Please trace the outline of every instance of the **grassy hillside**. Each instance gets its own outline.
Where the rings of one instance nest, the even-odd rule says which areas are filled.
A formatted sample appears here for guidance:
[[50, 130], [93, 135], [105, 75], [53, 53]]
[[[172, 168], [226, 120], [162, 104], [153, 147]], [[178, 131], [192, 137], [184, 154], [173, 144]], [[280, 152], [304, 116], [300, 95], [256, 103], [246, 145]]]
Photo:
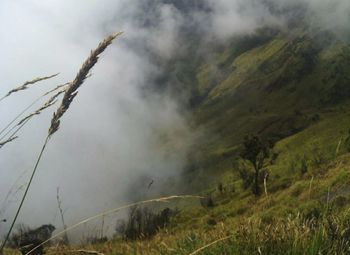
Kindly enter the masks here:
[[[320, 154], [326, 158], [323, 163], [315, 164], [312, 158], [314, 154], [309, 152], [309, 148], [300, 148], [319, 138], [313, 134], [309, 142], [303, 139], [330, 124], [325, 122], [281, 141], [276, 145], [281, 151], [281, 157], [275, 168], [275, 177], [268, 182], [268, 196], [264, 195], [258, 198], [252, 195], [251, 191], [242, 189], [240, 181], [238, 181], [234, 170], [229, 170], [223, 179], [224, 191], [220, 192], [216, 187], [206, 192], [212, 195], [214, 207], [204, 207], [200, 205], [199, 201], [181, 210], [171, 221], [169, 225], [153, 238], [133, 241], [124, 241], [115, 239], [102, 244], [85, 246], [84, 249], [98, 251], [108, 254], [178, 254], [187, 255], [196, 250], [217, 240], [221, 241], [207, 248], [199, 254], [324, 254], [348, 254], [348, 245], [350, 233], [348, 204], [350, 200], [350, 153], [334, 156], [334, 142]], [[302, 174], [298, 166], [299, 160], [294, 159], [295, 154], [289, 151], [296, 143], [301, 153], [305, 153], [309, 159], [307, 172]], [[59, 247], [51, 250], [55, 253], [71, 254], [72, 248]], [[323, 133], [320, 142], [328, 140], [335, 134], [342, 134], [328, 130]]]
[[[350, 46], [338, 41], [321, 39], [320, 35], [311, 36], [301, 31], [292, 35], [276, 34], [272, 33], [235, 39], [226, 45], [216, 47], [204, 56], [192, 54], [187, 58], [183, 56], [169, 64], [169, 76], [190, 91], [194, 118], [193, 125], [203, 131], [203, 136], [190, 155], [188, 168], [183, 176], [185, 185], [196, 191], [199, 195], [212, 198], [214, 205], [204, 206], [198, 201], [176, 205], [180, 208], [171, 220], [155, 237], [127, 242], [117, 238], [102, 244], [86, 246], [86, 250], [97, 250], [106, 254], [190, 254], [197, 249], [218, 240], [220, 241], [197, 254], [349, 254], [350, 218], [348, 207], [350, 200], [350, 109], [349, 105], [350, 87]], [[249, 165], [238, 159], [243, 137], [249, 133], [275, 140], [274, 152], [278, 153], [278, 159], [266, 170], [270, 173], [266, 186], [266, 192], [258, 197], [254, 196], [250, 188], [244, 188], [238, 170], [243, 169], [250, 171]], [[71, 254], [72, 248], [52, 248], [52, 253]]]
[[[335, 42], [325, 45], [321, 45], [313, 38], [303, 34], [291, 38], [283, 35], [279, 35], [258, 46], [244, 52], [232, 58], [235, 47], [231, 45], [220, 53], [216, 54], [216, 62], [203, 63], [197, 70], [196, 83], [197, 91], [201, 96], [201, 100], [195, 107], [194, 111], [197, 125], [204, 126], [208, 134], [198, 149], [196, 165], [198, 169], [206, 169], [206, 174], [213, 172], [216, 177], [219, 172], [225, 172], [230, 164], [224, 164], [234, 159], [244, 136], [251, 133], [277, 141], [296, 134], [325, 120], [344, 114], [349, 96], [349, 88], [350, 52], [348, 46], [340, 42]], [[347, 127], [343, 127], [343, 132], [347, 132]], [[220, 80], [216, 84], [213, 80]]]
[[[244, 38], [214, 51], [209, 58], [197, 59], [196, 65], [190, 67], [192, 91], [196, 98], [193, 109], [196, 125], [204, 127], [205, 135], [193, 154], [187, 175], [188, 185], [197, 186], [201, 195], [213, 197], [214, 207], [205, 208], [199, 204], [183, 210], [173, 219], [171, 225], [153, 240], [133, 243], [138, 252], [149, 246], [143, 254], [189, 254], [197, 248], [228, 235], [234, 236], [201, 254], [317, 254], [346, 254], [346, 239], [349, 232], [347, 206], [350, 198], [349, 159], [347, 139], [350, 127], [349, 94], [350, 46], [338, 41], [321, 40], [321, 35], [311, 36], [301, 32], [292, 36], [282, 35]], [[280, 154], [277, 161], [268, 168], [270, 175], [267, 185], [267, 195], [256, 198], [249, 189], [243, 189], [236, 162], [237, 157], [243, 137], [250, 132], [277, 141], [274, 150]], [[332, 237], [332, 227], [343, 233]]]

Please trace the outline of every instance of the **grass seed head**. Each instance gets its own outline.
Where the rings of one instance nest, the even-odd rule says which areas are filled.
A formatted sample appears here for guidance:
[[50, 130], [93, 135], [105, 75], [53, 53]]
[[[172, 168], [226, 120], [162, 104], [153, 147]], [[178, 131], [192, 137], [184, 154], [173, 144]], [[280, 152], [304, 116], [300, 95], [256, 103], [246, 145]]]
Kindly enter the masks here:
[[97, 62], [101, 53], [110, 45], [117, 36], [121, 35], [121, 33], [116, 33], [109, 36], [102, 41], [95, 50], [91, 51], [90, 55], [87, 59], [83, 64], [76, 76], [74, 80], [69, 85], [65, 93], [61, 104], [57, 110], [53, 115], [50, 128], [48, 133], [49, 137], [53, 135], [59, 129], [61, 116], [62, 117], [65, 113], [67, 111], [78, 92], [78, 88], [84, 83], [85, 79], [89, 76], [89, 72]]
[[23, 84], [22, 85], [15, 88], [9, 91], [5, 96], [1, 98], [1, 100], [9, 96], [14, 93], [24, 90], [28, 89], [29, 85], [32, 85], [38, 82], [45, 80], [50, 79], [60, 74], [58, 73], [48, 76], [42, 77], [39, 77], [34, 79], [30, 81], [27, 81]]

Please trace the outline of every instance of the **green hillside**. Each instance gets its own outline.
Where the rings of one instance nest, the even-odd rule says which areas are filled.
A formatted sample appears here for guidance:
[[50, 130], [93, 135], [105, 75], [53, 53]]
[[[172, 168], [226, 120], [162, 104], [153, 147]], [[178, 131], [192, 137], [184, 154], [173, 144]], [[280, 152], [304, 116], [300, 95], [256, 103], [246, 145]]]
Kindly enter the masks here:
[[[194, 97], [193, 113], [196, 127], [204, 129], [203, 138], [193, 151], [188, 172], [184, 175], [188, 185], [197, 188], [200, 194], [212, 198], [215, 206], [207, 208], [200, 205], [187, 207], [176, 216], [166, 232], [161, 232], [154, 241], [139, 242], [139, 246], [155, 244], [155, 240], [163, 240], [165, 245], [152, 254], [187, 254], [197, 248], [230, 234], [234, 237], [201, 253], [202, 254], [345, 254], [343, 245], [334, 246], [337, 242], [330, 239], [331, 218], [338, 221], [333, 225], [344, 234], [336, 237], [340, 243], [349, 231], [347, 206], [350, 198], [349, 145], [350, 115], [349, 104], [350, 86], [350, 46], [340, 41], [328, 39], [325, 33], [311, 36], [302, 31], [292, 36], [280, 34], [252, 36], [237, 39], [221, 48], [213, 48], [209, 58], [198, 57], [186, 62], [187, 76], [182, 72], [182, 62], [177, 63], [176, 75], [186, 86], [191, 87], [191, 92]], [[267, 169], [270, 175], [267, 184], [267, 193], [255, 198], [250, 188], [244, 189], [237, 168], [250, 167], [238, 158], [243, 139], [246, 134], [254, 134], [276, 141], [274, 149], [278, 154], [277, 160]], [[290, 241], [283, 240], [278, 237], [262, 237], [267, 234], [280, 234]], [[309, 233], [303, 233], [301, 227], [310, 228]], [[239, 235], [242, 227], [248, 237]], [[252, 222], [260, 227], [248, 229]], [[312, 230], [312, 220], [317, 222]]]
[[[193, 108], [196, 124], [203, 127], [207, 131], [207, 135], [198, 148], [196, 164], [207, 174], [213, 172], [216, 177], [218, 173], [225, 172], [232, 168], [232, 162], [237, 155], [244, 136], [248, 134], [254, 134], [277, 141], [295, 135], [301, 135], [322, 125], [315, 135], [317, 139], [311, 136], [305, 136], [301, 142], [308, 144], [318, 142], [318, 146], [323, 149], [330, 146], [326, 141], [330, 140], [336, 143], [348, 132], [347, 122], [348, 116], [346, 112], [349, 95], [349, 87], [350, 53], [348, 45], [338, 41], [322, 45], [316, 39], [303, 34], [292, 38], [282, 35], [278, 35], [263, 43], [238, 55], [234, 45], [230, 45], [221, 52], [215, 55], [215, 62], [204, 63], [197, 68], [196, 79], [196, 89], [202, 100]], [[340, 119], [345, 121], [334, 123], [332, 119]], [[300, 144], [303, 149], [305, 144]]]
[[[189, 157], [189, 164], [182, 177], [181, 185], [184, 189], [210, 199], [210, 203], [196, 201], [178, 203], [172, 206], [178, 208], [168, 224], [152, 237], [126, 241], [118, 237], [108, 242], [85, 248], [100, 251], [106, 254], [189, 254], [202, 247], [199, 254], [349, 254], [350, 218], [348, 207], [350, 200], [350, 101], [350, 45], [330, 38], [326, 32], [312, 35], [300, 31], [288, 34], [271, 32], [236, 38], [225, 45], [208, 47], [205, 53], [194, 52], [180, 56], [167, 63], [166, 72], [169, 77], [161, 77], [159, 81], [176, 80], [180, 93], [190, 93], [190, 110], [193, 117], [193, 127], [201, 131], [201, 136]], [[270, 174], [267, 181], [259, 183], [265, 192], [255, 197], [250, 186], [245, 187], [239, 171], [252, 172], [252, 167], [239, 157], [243, 139], [247, 134], [254, 134], [264, 139], [271, 139], [275, 144], [273, 150], [278, 156], [265, 170]], [[66, 251], [62, 246], [62, 255]]]

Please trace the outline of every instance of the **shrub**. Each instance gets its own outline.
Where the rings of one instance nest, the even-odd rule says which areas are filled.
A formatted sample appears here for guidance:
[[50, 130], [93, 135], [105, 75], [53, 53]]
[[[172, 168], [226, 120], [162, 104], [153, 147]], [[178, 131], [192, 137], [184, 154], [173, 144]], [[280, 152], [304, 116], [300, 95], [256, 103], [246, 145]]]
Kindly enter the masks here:
[[168, 208], [164, 209], [159, 213], [152, 212], [151, 210], [146, 207], [141, 208], [135, 207], [130, 210], [127, 220], [117, 220], [116, 233], [126, 240], [133, 240], [145, 238], [148, 238], [154, 235], [158, 232], [160, 228], [164, 228], [169, 222], [172, 211]]
[[308, 169], [307, 159], [305, 155], [301, 158], [300, 163], [300, 171], [301, 175], [303, 175], [307, 173]]
[[245, 190], [252, 186], [254, 179], [254, 174], [249, 168], [246, 164], [238, 162], [236, 165], [239, 176], [242, 181], [242, 188]]
[[224, 195], [225, 189], [222, 182], [219, 182], [217, 188], [219, 192], [222, 196], [223, 193]]
[[214, 202], [211, 196], [207, 196], [203, 198], [200, 198], [200, 203], [203, 207], [208, 208], [214, 207]]
[[341, 208], [345, 207], [348, 203], [348, 198], [345, 197], [340, 195], [341, 196], [338, 196], [333, 200], [332, 205], [336, 207], [337, 208]]
[[9, 241], [10, 247], [14, 248], [18, 248], [23, 255], [29, 252], [33, 249], [38, 246], [35, 250], [30, 253], [34, 255], [38, 254], [39, 255], [44, 254], [44, 247], [40, 244], [50, 238], [55, 228], [53, 225], [49, 224], [50, 225], [42, 225], [40, 228], [32, 229], [24, 225], [20, 225], [15, 233], [11, 237]]

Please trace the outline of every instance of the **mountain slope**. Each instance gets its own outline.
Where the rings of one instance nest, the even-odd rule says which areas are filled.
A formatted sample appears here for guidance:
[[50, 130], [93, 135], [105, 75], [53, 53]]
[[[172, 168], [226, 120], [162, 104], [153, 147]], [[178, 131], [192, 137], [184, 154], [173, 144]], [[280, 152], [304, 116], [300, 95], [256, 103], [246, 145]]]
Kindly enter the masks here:
[[[151, 240], [136, 242], [136, 251], [146, 254], [189, 254], [195, 250], [217, 240], [222, 240], [206, 249], [200, 254], [346, 254], [347, 241], [350, 231], [348, 223], [349, 215], [346, 209], [350, 199], [349, 163], [350, 119], [349, 96], [350, 46], [340, 41], [327, 39], [327, 34], [310, 35], [300, 32], [293, 35], [275, 34], [262, 38], [247, 37], [241, 40], [254, 43], [241, 44], [236, 41], [228, 44], [224, 47], [214, 48], [208, 57], [193, 58], [186, 63], [188, 77], [182, 72], [174, 75], [186, 86], [191, 88], [193, 114], [197, 127], [204, 127], [204, 134], [190, 158], [191, 164], [183, 178], [189, 187], [198, 187], [199, 194], [213, 199], [213, 206], [203, 207], [199, 202], [188, 204], [174, 217], [168, 227]], [[249, 188], [243, 188], [236, 162], [243, 136], [251, 133], [274, 139], [276, 143], [274, 149], [279, 155], [275, 163], [268, 168], [270, 174], [266, 187], [267, 196], [255, 197]], [[181, 61], [175, 64], [181, 67]]]
[[[204, 127], [207, 132], [205, 138], [197, 148], [197, 160], [191, 168], [208, 169], [207, 174], [224, 172], [233, 165], [225, 164], [225, 161], [232, 161], [237, 155], [242, 138], [248, 134], [254, 134], [277, 141], [284, 138], [298, 133], [317, 124], [324, 119], [329, 119], [337, 115], [348, 117], [344, 111], [348, 104], [350, 78], [348, 74], [350, 67], [350, 50], [349, 46], [339, 41], [332, 41], [327, 44], [321, 44], [317, 36], [311, 37], [304, 33], [292, 37], [280, 34], [259, 45], [232, 57], [235, 48], [231, 45], [211, 58], [211, 62], [203, 63], [197, 68], [195, 87], [198, 100], [193, 109], [197, 125]], [[347, 128], [343, 127], [343, 132], [347, 132]], [[194, 173], [194, 179], [199, 177]]]
[[[184, 192], [197, 194], [212, 200], [210, 204], [198, 201], [181, 201], [170, 206], [177, 209], [168, 224], [153, 238], [127, 241], [117, 237], [109, 242], [88, 247], [108, 254], [190, 254], [198, 248], [213, 243], [200, 254], [348, 254], [348, 241], [350, 237], [349, 215], [347, 207], [350, 201], [350, 101], [350, 46], [338, 40], [332, 39], [324, 32], [311, 35], [300, 29], [289, 34], [279, 33], [275, 31], [261, 31], [254, 35], [234, 38], [224, 45], [207, 44], [204, 51], [195, 51], [196, 37], [189, 45], [190, 54], [181, 54], [166, 64], [165, 75], [160, 77], [158, 83], [174, 83], [179, 94], [188, 94], [189, 102], [188, 106], [194, 119], [192, 125], [202, 133], [189, 158], [189, 163], [179, 185]], [[238, 158], [242, 141], [246, 134], [255, 134], [275, 142], [274, 150], [279, 157], [265, 170], [269, 172], [264, 194], [258, 197], [254, 196], [250, 188], [244, 187], [239, 171], [253, 171], [248, 165]]]

